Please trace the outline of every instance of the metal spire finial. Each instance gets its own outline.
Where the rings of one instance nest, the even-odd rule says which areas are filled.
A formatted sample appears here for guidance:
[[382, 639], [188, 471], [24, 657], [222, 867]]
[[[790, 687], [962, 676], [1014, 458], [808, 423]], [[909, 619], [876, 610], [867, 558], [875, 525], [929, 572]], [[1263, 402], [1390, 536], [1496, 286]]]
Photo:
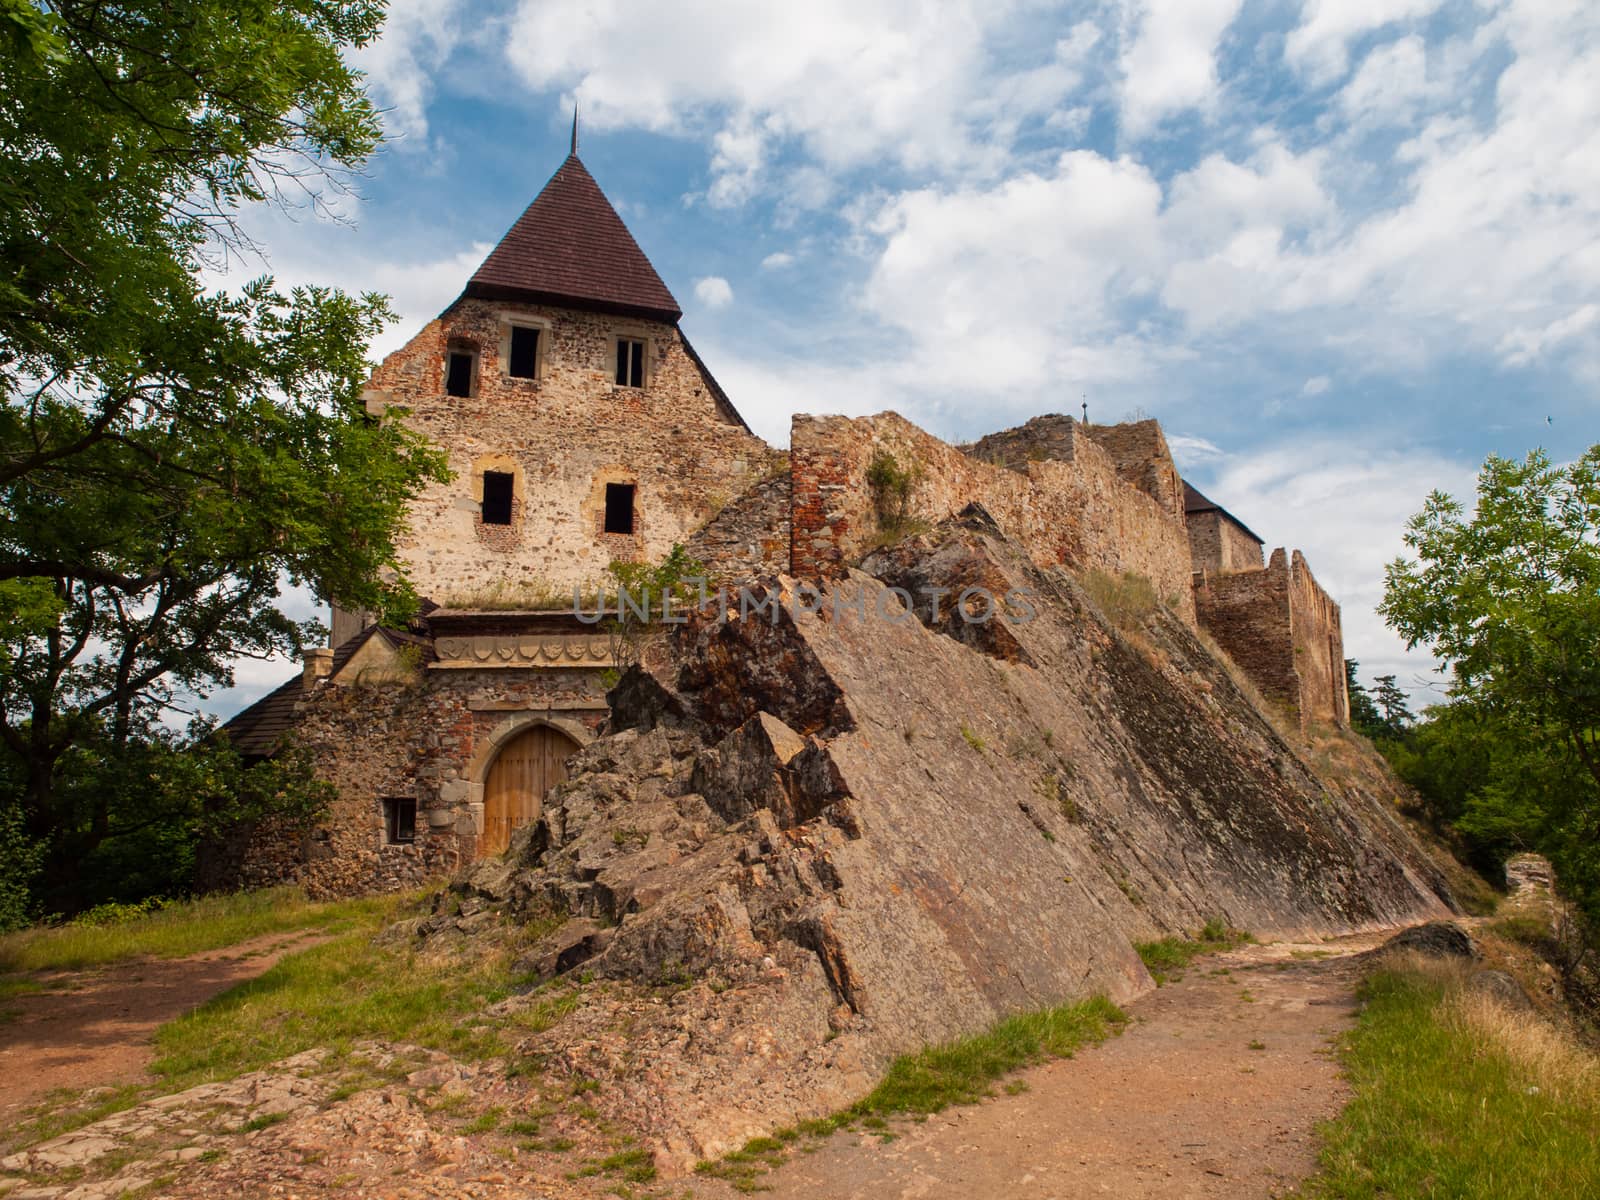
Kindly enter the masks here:
[[575, 98], [572, 126], [571, 139], [571, 154], [576, 157], [578, 150], [578, 104]]

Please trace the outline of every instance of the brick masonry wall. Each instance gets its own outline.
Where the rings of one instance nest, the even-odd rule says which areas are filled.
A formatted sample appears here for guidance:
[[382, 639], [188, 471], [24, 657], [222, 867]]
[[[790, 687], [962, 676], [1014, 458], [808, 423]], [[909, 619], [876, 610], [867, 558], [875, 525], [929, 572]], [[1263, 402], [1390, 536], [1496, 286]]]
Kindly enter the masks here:
[[1110, 456], [1123, 478], [1150, 496], [1176, 521], [1184, 521], [1184, 498], [1182, 482], [1158, 422], [1151, 418], [1139, 421], [1112, 425], [1086, 425], [1081, 429]]
[[790, 509], [791, 478], [788, 470], [778, 470], [727, 505], [685, 543], [689, 555], [706, 566], [708, 576], [714, 581], [729, 581], [773, 574], [789, 569], [791, 528]]
[[[613, 560], [659, 559], [732, 499], [771, 473], [779, 455], [734, 420], [672, 325], [529, 304], [464, 298], [383, 362], [368, 385], [369, 406], [404, 405], [407, 422], [447, 451], [455, 480], [429, 489], [414, 503], [403, 550], [418, 592], [442, 603], [484, 603], [530, 590], [558, 593], [598, 583]], [[538, 380], [511, 378], [503, 366], [502, 345], [510, 319], [541, 324]], [[479, 518], [483, 471], [511, 472], [514, 479], [514, 514], [511, 526], [484, 526]], [[641, 390], [614, 386], [615, 338], [620, 334], [647, 339], [647, 383]], [[635, 535], [603, 533], [606, 483], [632, 483], [637, 487]], [[473, 397], [445, 395], [446, 355], [450, 348], [468, 348], [478, 355]]]
[[1294, 630], [1296, 666], [1300, 677], [1301, 711], [1304, 719], [1347, 725], [1349, 716], [1340, 609], [1315, 580], [1303, 555], [1296, 549], [1291, 558], [1290, 600]]
[[[482, 782], [497, 747], [530, 723], [547, 721], [581, 744], [594, 733], [607, 715], [599, 670], [478, 669], [428, 670], [410, 682], [377, 686], [322, 684], [301, 704], [293, 737], [314, 756], [318, 776], [334, 785], [339, 794], [325, 820], [308, 834], [264, 825], [245, 844], [233, 886], [255, 887], [296, 882], [318, 897], [409, 889], [447, 875], [475, 856], [482, 815]], [[416, 800], [416, 841], [387, 844], [382, 799], [407, 796]]]
[[878, 452], [889, 452], [901, 467], [915, 471], [907, 518], [931, 522], [941, 520], [975, 501], [983, 504], [1003, 530], [1042, 564], [1136, 572], [1151, 579], [1161, 595], [1193, 623], [1194, 617], [1187, 529], [1164, 506], [1125, 480], [1108, 453], [1076, 427], [1065, 430], [1058, 450], [1069, 457], [1026, 461], [1022, 470], [993, 465], [945, 444], [892, 412], [869, 418], [796, 416], [791, 437], [793, 516], [792, 573], [805, 579], [836, 573], [867, 550], [881, 531], [867, 475], [869, 464]]
[[1282, 548], [1274, 551], [1265, 569], [1221, 574], [1200, 573], [1195, 576], [1196, 611], [1200, 623], [1265, 695], [1290, 707], [1304, 727], [1314, 721], [1348, 724], [1348, 700], [1344, 683], [1342, 635], [1339, 609], [1313, 578], [1302, 554], [1296, 550], [1291, 559]]
[[1217, 573], [1260, 570], [1264, 565], [1263, 546], [1219, 511], [1194, 513], [1187, 518], [1187, 524], [1193, 570]]

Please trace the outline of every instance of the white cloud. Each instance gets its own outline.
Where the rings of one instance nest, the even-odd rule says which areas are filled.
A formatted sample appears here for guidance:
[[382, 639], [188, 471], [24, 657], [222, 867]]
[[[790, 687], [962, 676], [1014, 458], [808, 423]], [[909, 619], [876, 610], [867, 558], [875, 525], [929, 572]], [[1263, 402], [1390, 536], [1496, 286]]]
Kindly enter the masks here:
[[921, 190], [900, 195], [878, 211], [870, 230], [885, 240], [862, 296], [867, 310], [882, 323], [910, 334], [914, 350], [907, 358], [924, 378], [952, 388], [978, 387], [989, 393], [1066, 378], [1076, 381], [1136, 374], [1144, 357], [1140, 338], [1122, 333], [1115, 312], [1119, 298], [1146, 288], [1158, 262], [1160, 188], [1145, 168], [1128, 159], [1111, 161], [1087, 150], [1063, 154], [1051, 175], [1022, 174], [992, 189]]
[[1169, 434], [1165, 437], [1176, 464], [1185, 468], [1199, 464], [1215, 462], [1227, 457], [1225, 452], [1211, 441], [1198, 436], [1182, 434]]
[[1267, 540], [1267, 552], [1277, 546], [1302, 549], [1317, 580], [1340, 605], [1346, 656], [1360, 660], [1363, 678], [1391, 672], [1416, 695], [1436, 700], [1442, 697], [1428, 693], [1434, 663], [1426, 653], [1406, 651], [1403, 641], [1385, 626], [1375, 609], [1381, 600], [1385, 565], [1406, 551], [1402, 539], [1406, 520], [1420, 508], [1429, 490], [1438, 488], [1467, 500], [1473, 495], [1475, 468], [1425, 451], [1374, 450], [1344, 441], [1296, 442], [1229, 456], [1203, 490]]
[[1121, 54], [1123, 128], [1131, 137], [1141, 137], [1166, 117], [1193, 108], [1209, 113], [1217, 102], [1218, 80], [1215, 59], [1217, 46], [1242, 7], [1242, 0], [1131, 0], [1130, 17], [1137, 25], [1137, 33]]
[[1092, 24], [1079, 23], [1057, 40], [1046, 63], [1016, 72], [996, 69], [992, 37], [1020, 15], [1046, 22], [1055, 0], [957, 0], [932, 7], [915, 0], [817, 0], [805, 5], [751, 4], [738, 0], [687, 0], [674, 8], [671, 20], [643, 20], [637, 7], [617, 0], [523, 0], [510, 23], [505, 50], [511, 64], [531, 87], [564, 89], [580, 99], [587, 124], [598, 130], [624, 127], [709, 135], [712, 145], [710, 203], [727, 206], [739, 203], [767, 184], [777, 145], [795, 141], [827, 172], [890, 161], [912, 170], [940, 172], [975, 166], [1000, 167], [1020, 119], [1053, 111], [1080, 84], [1084, 57], [1099, 34]]
[[1551, 322], [1542, 328], [1518, 328], [1506, 334], [1496, 348], [1508, 365], [1519, 366], [1526, 365], [1536, 360], [1547, 350], [1580, 335], [1594, 330], [1600, 321], [1600, 306], [1590, 303], [1581, 306], [1566, 316]]
[[791, 266], [795, 261], [795, 257], [792, 253], [779, 251], [772, 253], [763, 258], [761, 262], [762, 268], [768, 270], [779, 270]]
[[1351, 42], [1363, 35], [1396, 23], [1413, 21], [1431, 14], [1441, 6], [1444, 0], [1307, 0], [1301, 24], [1290, 33], [1285, 44], [1285, 57], [1290, 63], [1317, 82], [1327, 83], [1343, 75], [1348, 68], [1348, 50]]
[[392, 0], [380, 39], [352, 53], [353, 64], [368, 74], [374, 99], [386, 110], [384, 121], [387, 135], [403, 148], [426, 148], [429, 126], [426, 112], [434, 90], [433, 76], [460, 39], [462, 10], [461, 0]]
[[1329, 391], [1332, 382], [1327, 375], [1320, 375], [1307, 379], [1301, 390], [1303, 395], [1310, 397], [1321, 395]]
[[733, 301], [733, 290], [726, 279], [718, 276], [708, 276], [697, 280], [694, 286], [694, 293], [698, 302], [711, 309], [721, 309]]
[[1409, 123], [1419, 106], [1435, 92], [1428, 82], [1427, 46], [1421, 37], [1410, 36], [1374, 48], [1338, 95], [1338, 104], [1348, 121], [1357, 126]]

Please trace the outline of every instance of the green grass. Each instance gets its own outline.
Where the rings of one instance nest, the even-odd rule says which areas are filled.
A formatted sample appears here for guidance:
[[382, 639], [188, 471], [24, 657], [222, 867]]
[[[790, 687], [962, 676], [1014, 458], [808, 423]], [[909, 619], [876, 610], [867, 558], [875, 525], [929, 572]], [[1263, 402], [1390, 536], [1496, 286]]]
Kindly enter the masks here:
[[[506, 1053], [506, 1038], [538, 1032], [556, 1023], [580, 1002], [575, 992], [554, 988], [528, 1010], [492, 1024], [472, 1020], [483, 1008], [507, 996], [516, 982], [510, 971], [511, 947], [488, 942], [472, 960], [456, 955], [428, 956], [404, 947], [373, 942], [372, 935], [395, 915], [405, 902], [393, 898], [362, 913], [352, 931], [284, 958], [265, 973], [220, 995], [157, 1031], [155, 1072], [171, 1090], [241, 1074], [311, 1048], [330, 1047], [339, 1053], [360, 1039], [385, 1039], [445, 1050], [459, 1057], [480, 1058]], [[531, 926], [525, 936], [535, 937], [541, 930]]]
[[952, 1105], [974, 1103], [991, 1094], [991, 1085], [1006, 1074], [1050, 1058], [1070, 1057], [1080, 1046], [1098, 1043], [1119, 1030], [1127, 1019], [1119, 1008], [1101, 996], [1089, 1000], [1009, 1017], [982, 1034], [922, 1050], [896, 1060], [877, 1087], [848, 1111], [849, 1117], [934, 1113]]
[[38, 927], [0, 937], [0, 972], [82, 969], [138, 957], [174, 958], [219, 948], [269, 934], [314, 929], [336, 932], [355, 926], [390, 902], [379, 898], [326, 902], [311, 901], [297, 888], [286, 887], [208, 897], [170, 904], [132, 919], [100, 924], [74, 922], [52, 927]]
[[1527, 1034], [1528, 1018], [1502, 1011], [1498, 1021], [1465, 1021], [1452, 1016], [1445, 984], [1414, 972], [1386, 969], [1375, 974], [1361, 989], [1366, 1004], [1356, 1029], [1345, 1037], [1341, 1053], [1356, 1096], [1341, 1116], [1324, 1128], [1323, 1172], [1309, 1186], [1309, 1194], [1326, 1198], [1449, 1197], [1464, 1200], [1535, 1200], [1600, 1196], [1600, 1089], [1592, 1057], [1584, 1066], [1581, 1050], [1570, 1051], [1567, 1065], [1552, 1065], [1515, 1048]]
[[1135, 944], [1135, 949], [1158, 986], [1182, 977], [1181, 972], [1197, 956], [1229, 949], [1255, 940], [1250, 934], [1229, 928], [1221, 920], [1212, 919], [1193, 938], [1172, 936], [1152, 941]]
[[[893, 1139], [886, 1118], [898, 1116], [923, 1117], [955, 1105], [973, 1104], [994, 1094], [993, 1085], [1009, 1073], [1049, 1059], [1071, 1057], [1075, 1051], [1119, 1033], [1129, 1018], [1106, 998], [1098, 996], [1083, 1001], [1013, 1016], [976, 1035], [930, 1047], [894, 1060], [880, 1083], [867, 1096], [832, 1116], [801, 1121], [796, 1128], [779, 1130], [772, 1137], [758, 1137], [718, 1160], [698, 1163], [695, 1172], [729, 1181], [738, 1191], [757, 1191], [759, 1176], [784, 1162], [790, 1145], [802, 1135], [819, 1139], [859, 1124], [885, 1141]], [[1007, 1094], [1016, 1095], [1026, 1087], [1007, 1087]]]

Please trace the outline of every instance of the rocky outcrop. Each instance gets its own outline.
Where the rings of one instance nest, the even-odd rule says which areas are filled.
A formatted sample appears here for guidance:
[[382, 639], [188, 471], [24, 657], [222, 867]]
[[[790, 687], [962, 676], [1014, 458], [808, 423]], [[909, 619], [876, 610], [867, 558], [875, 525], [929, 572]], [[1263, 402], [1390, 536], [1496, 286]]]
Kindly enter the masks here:
[[[1217, 920], [1263, 935], [1335, 934], [1446, 915], [1451, 902], [1433, 867], [1377, 802], [1329, 793], [1178, 615], [1159, 607], [1135, 630], [1114, 628], [1065, 570], [1040, 571], [976, 508], [934, 530], [872, 555], [823, 602], [786, 577], [762, 585], [777, 611], [702, 613], [679, 631], [663, 664], [629, 673], [613, 696], [613, 731], [575, 756], [539, 823], [516, 840], [510, 863], [484, 863], [457, 885], [516, 914], [568, 912], [574, 920], [528, 952], [531, 971], [587, 973], [618, 984], [605, 1018], [578, 1012], [539, 1044], [577, 1070], [606, 1072], [676, 1159], [718, 1154], [771, 1127], [836, 1109], [868, 1089], [894, 1054], [983, 1028], [1003, 1015], [1101, 992], [1122, 1000], [1153, 986], [1132, 944]], [[983, 596], [997, 598], [990, 622], [975, 621]]]

